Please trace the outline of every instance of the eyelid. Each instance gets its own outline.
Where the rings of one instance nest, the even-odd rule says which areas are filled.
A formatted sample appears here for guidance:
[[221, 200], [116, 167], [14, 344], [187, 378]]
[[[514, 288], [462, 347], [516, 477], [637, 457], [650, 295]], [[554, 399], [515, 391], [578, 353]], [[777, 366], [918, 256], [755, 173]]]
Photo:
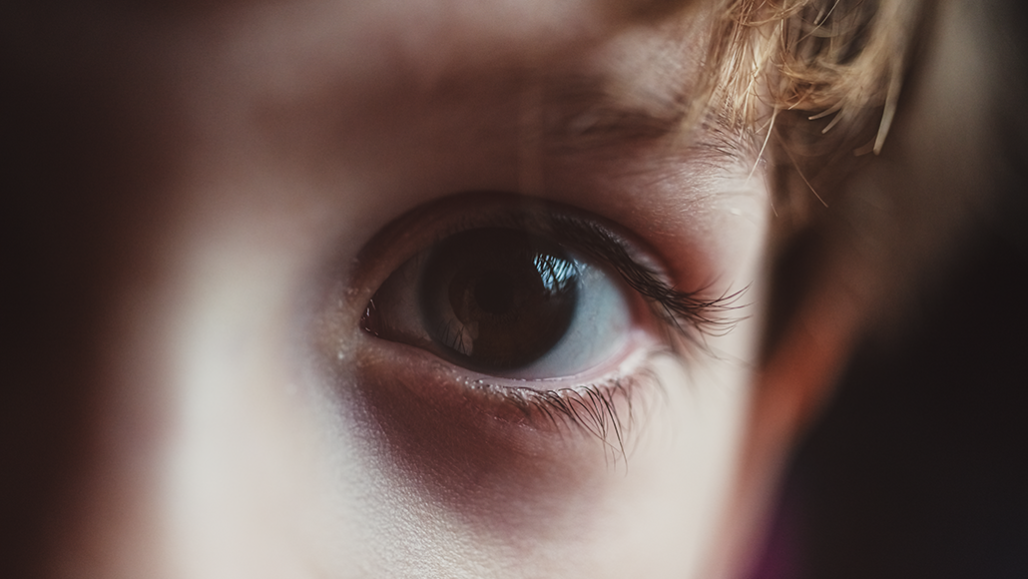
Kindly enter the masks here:
[[[377, 340], [365, 344], [365, 353], [358, 354], [366, 363], [360, 365], [358, 384], [368, 390], [367, 397], [404, 400], [405, 405], [419, 400], [419, 415], [433, 415], [472, 430], [493, 441], [491, 451], [498, 452], [506, 445], [519, 446], [523, 450], [543, 441], [566, 442], [562, 436], [552, 439], [549, 435], [577, 432], [600, 441], [615, 461], [626, 458], [626, 439], [635, 423], [646, 420], [653, 405], [662, 399], [662, 386], [653, 365], [656, 358], [669, 353], [667, 349], [653, 342], [643, 343], [614, 369], [592, 379], [522, 380], [489, 376], [455, 366], [426, 351], [399, 343]], [[531, 383], [547, 382], [553, 386], [549, 389], [527, 386]], [[525, 439], [529, 432], [540, 434], [543, 438]]]

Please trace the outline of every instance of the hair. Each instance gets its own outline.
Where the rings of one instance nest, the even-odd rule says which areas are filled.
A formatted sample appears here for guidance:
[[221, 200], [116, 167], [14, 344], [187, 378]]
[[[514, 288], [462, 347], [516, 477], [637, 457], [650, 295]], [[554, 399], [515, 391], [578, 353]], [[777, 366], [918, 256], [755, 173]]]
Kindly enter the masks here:
[[814, 113], [816, 118], [834, 116], [824, 132], [837, 126], [842, 131], [867, 122], [876, 110], [883, 109], [873, 147], [874, 152], [879, 152], [887, 135], [911, 52], [911, 45], [922, 19], [922, 3], [915, 0], [723, 0], [722, 16], [713, 35], [710, 49], [711, 61], [717, 63], [715, 96], [723, 110], [740, 122], [751, 124], [762, 107], [754, 107], [755, 100], [762, 99], [775, 110]]
[[[746, 130], [764, 130], [763, 139], [778, 155], [781, 167], [796, 174], [819, 203], [826, 201], [811, 183], [824, 179], [815, 169], [830, 166], [834, 174], [824, 184], [828, 190], [855, 164], [846, 159], [866, 153], [880, 153], [890, 130], [916, 41], [927, 18], [922, 0], [720, 0], [719, 11], [722, 15], [712, 31], [708, 55], [709, 114], [721, 115], [729, 125]], [[777, 201], [786, 203], [796, 187], [786, 187]]]
[[[873, 254], [864, 264], [839, 265], [852, 258], [851, 249], [867, 239], [882, 240], [899, 237], [906, 210], [865, 212], [869, 192], [852, 182], [882, 151], [900, 103], [900, 92], [914, 67], [920, 43], [931, 18], [931, 10], [923, 0], [718, 0], [720, 17], [713, 26], [707, 51], [707, 109], [696, 114], [717, 115], [722, 122], [764, 143], [759, 153], [768, 166], [768, 179], [776, 217], [772, 222], [770, 318], [766, 343], [770, 349], [803, 302], [823, 283], [828, 269], [848, 266], [852, 293], [863, 294], [867, 308], [887, 285], [891, 291], [911, 282], [916, 275], [898, 275], [897, 259], [910, 260], [933, 243], [902, 248], [903, 258]], [[918, 204], [917, 195], [901, 190], [890, 190], [892, 204]]]

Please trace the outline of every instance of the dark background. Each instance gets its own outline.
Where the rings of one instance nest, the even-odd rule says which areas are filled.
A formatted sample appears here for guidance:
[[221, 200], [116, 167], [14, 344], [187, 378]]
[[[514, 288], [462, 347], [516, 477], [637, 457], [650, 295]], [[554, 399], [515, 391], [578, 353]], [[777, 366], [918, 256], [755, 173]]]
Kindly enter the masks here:
[[811, 579], [887, 578], [1028, 578], [1028, 330], [1028, 261], [1024, 252], [1000, 236], [984, 240], [979, 250], [951, 272], [946, 299], [931, 296], [928, 316], [902, 343], [889, 346], [866, 345], [855, 358], [834, 401], [795, 454], [778, 523], [793, 537], [798, 576]]
[[990, 170], [989, 192], [999, 197], [997, 208], [972, 217], [977, 226], [966, 253], [955, 260], [945, 274], [919, 285], [906, 330], [888, 340], [868, 338], [853, 359], [832, 401], [794, 454], [760, 577], [815, 579], [967, 578], [1028, 579], [1028, 79], [1028, 3], [993, 0], [986, 4], [1007, 74], [1003, 94], [985, 95], [995, 111], [992, 130], [1005, 153]]

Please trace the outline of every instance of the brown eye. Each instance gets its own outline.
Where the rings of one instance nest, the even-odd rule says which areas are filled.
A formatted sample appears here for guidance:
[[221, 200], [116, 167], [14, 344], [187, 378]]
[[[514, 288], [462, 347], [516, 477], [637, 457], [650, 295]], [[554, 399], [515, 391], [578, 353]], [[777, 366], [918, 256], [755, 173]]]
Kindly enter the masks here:
[[581, 251], [578, 245], [564, 240], [559, 232], [536, 227], [490, 224], [461, 230], [423, 249], [392, 272], [371, 297], [361, 323], [362, 329], [379, 338], [421, 348], [458, 367], [489, 376], [532, 381], [566, 378], [618, 362], [633, 333], [635, 318], [631, 289], [622, 284], [617, 272], [607, 267], [603, 259]]
[[428, 336], [457, 362], [466, 367], [487, 372], [516, 369], [534, 362], [553, 348], [567, 332], [577, 310], [579, 274], [576, 264], [558, 244], [523, 231], [499, 228], [482, 228], [459, 233], [438, 244], [428, 255], [418, 288], [420, 314]]

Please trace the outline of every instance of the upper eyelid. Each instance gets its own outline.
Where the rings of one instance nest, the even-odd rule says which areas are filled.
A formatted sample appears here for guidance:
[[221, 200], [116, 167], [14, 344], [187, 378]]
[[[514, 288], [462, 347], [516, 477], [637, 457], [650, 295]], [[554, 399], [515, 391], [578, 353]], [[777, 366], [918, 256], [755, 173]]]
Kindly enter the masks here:
[[[468, 191], [435, 200], [406, 212], [380, 229], [358, 253], [355, 262], [357, 271], [363, 265], [379, 259], [383, 250], [398, 244], [390, 239], [398, 236], [409, 238], [397, 245], [410, 247], [406, 253], [393, 262], [397, 265], [413, 257], [426, 247], [461, 232], [480, 227], [524, 228], [576, 246], [587, 238], [603, 246], [617, 247], [640, 269], [644, 269], [666, 281], [667, 277], [665, 267], [652, 256], [660, 254], [646, 242], [622, 233], [618, 224], [607, 225], [608, 220], [587, 210], [542, 198], [526, 196], [515, 193], [492, 191]], [[609, 251], [598, 256], [608, 257]], [[582, 250], [590, 247], [575, 247]]]

